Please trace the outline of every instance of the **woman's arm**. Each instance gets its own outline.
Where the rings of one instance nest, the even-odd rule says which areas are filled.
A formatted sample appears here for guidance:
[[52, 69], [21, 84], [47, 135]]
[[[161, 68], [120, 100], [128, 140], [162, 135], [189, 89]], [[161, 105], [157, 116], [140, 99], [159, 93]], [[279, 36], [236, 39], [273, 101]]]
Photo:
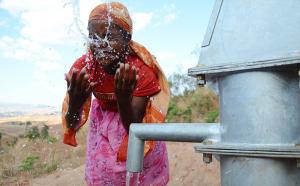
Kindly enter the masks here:
[[146, 97], [137, 97], [133, 96], [131, 100], [118, 102], [118, 107], [123, 125], [127, 132], [129, 132], [129, 127], [131, 123], [141, 123], [143, 119], [148, 101], [148, 98]]
[[67, 74], [66, 73], [65, 78], [67, 82], [67, 91], [69, 98], [69, 103], [67, 112], [65, 116], [68, 128], [73, 128], [77, 127], [77, 125], [80, 119], [80, 112], [84, 103], [88, 98], [90, 96], [92, 88], [95, 85], [88, 82], [88, 76], [84, 67], [79, 73], [76, 69], [71, 73], [73, 74]]
[[125, 129], [129, 132], [129, 127], [131, 123], [138, 123], [142, 122], [145, 112], [146, 108], [149, 98], [145, 97], [140, 97], [132, 96], [133, 91], [135, 87], [138, 76], [136, 75], [136, 71], [135, 67], [131, 67], [127, 64], [121, 64], [115, 75], [115, 92], [117, 100], [118, 107], [121, 118], [123, 124]]

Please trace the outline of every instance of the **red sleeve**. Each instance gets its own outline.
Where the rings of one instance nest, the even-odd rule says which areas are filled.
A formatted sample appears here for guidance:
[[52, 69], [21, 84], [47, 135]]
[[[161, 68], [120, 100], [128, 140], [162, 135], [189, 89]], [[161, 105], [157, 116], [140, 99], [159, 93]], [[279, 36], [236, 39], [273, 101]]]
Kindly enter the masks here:
[[137, 65], [138, 70], [138, 74], [139, 78], [136, 85], [135, 89], [133, 92], [133, 96], [137, 96], [142, 97], [147, 96], [151, 96], [157, 93], [161, 90], [159, 84], [158, 78], [154, 72], [153, 73], [152, 69], [142, 62], [141, 62], [142, 64], [141, 65]]
[[82, 69], [83, 68], [86, 66], [85, 57], [85, 55], [83, 55], [83, 56], [77, 59], [73, 64], [68, 73], [71, 74], [75, 69], [78, 70], [79, 73]]

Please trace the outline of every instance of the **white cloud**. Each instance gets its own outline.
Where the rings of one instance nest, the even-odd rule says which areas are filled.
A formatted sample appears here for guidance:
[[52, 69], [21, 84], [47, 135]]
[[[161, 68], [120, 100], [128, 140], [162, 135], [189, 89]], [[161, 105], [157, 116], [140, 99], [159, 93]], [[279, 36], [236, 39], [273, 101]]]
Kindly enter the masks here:
[[157, 58], [157, 60], [160, 65], [164, 71], [167, 76], [169, 76], [174, 73], [182, 73], [187, 74], [189, 68], [195, 67], [197, 64], [198, 60], [198, 56], [195, 55], [179, 56], [174, 52], [168, 51], [159, 51], [154, 54]]
[[27, 39], [21, 38], [17, 38], [17, 39], [6, 36], [0, 38], [0, 51], [1, 49], [0, 57], [2, 57], [6, 59], [11, 59], [15, 60], [20, 61], [34, 62], [38, 60], [45, 61], [57, 61], [61, 60], [61, 55], [55, 50], [54, 49], [45, 47], [38, 43]]
[[165, 23], [169, 23], [173, 21], [174, 19], [175, 21], [176, 15], [175, 13], [171, 13], [169, 14], [164, 17], [164, 21]]
[[[27, 91], [25, 97], [33, 103], [42, 103], [53, 104], [61, 101], [65, 91], [65, 84], [63, 74], [65, 70], [63, 58], [60, 53], [60, 48], [77, 50], [83, 47], [84, 40], [82, 36], [81, 32], [87, 35], [87, 23], [89, 14], [93, 7], [100, 3], [100, 0], [90, 0], [86, 1], [82, 0], [44, 0], [40, 1], [36, 0], [0, 0], [0, 8], [9, 12], [14, 19], [18, 19], [18, 23], [21, 29], [17, 31], [18, 37], [0, 36], [0, 56], [1, 62], [9, 62], [18, 61], [32, 63], [27, 68], [32, 68], [32, 72], [29, 76], [35, 79], [27, 86], [31, 89], [36, 91]], [[0, 20], [0, 26], [5, 24], [4, 20]], [[14, 99], [19, 99], [16, 95]]]
[[133, 31], [136, 32], [143, 30], [148, 24], [150, 24], [151, 21], [153, 17], [153, 13], [151, 12], [146, 13], [142, 12], [135, 12], [131, 14], [131, 17], [133, 21]]
[[[62, 58], [57, 50], [56, 46], [68, 47], [77, 49], [83, 47], [84, 40], [80, 32], [85, 32], [86, 36], [88, 31], [86, 31], [88, 16], [91, 9], [101, 2], [97, 0], [82, 1], [76, 0], [45, 0], [41, 1], [31, 0], [4, 0], [0, 2], [0, 8], [4, 9], [11, 13], [15, 17], [19, 18], [20, 25], [19, 36], [14, 38], [6, 36], [2, 36], [0, 39], [0, 57], [21, 61], [26, 61], [34, 63], [38, 61], [52, 62], [61, 60]], [[78, 29], [76, 26], [75, 21], [80, 25]], [[4, 24], [5, 22], [1, 20], [0, 24]]]
[[[61, 76], [61, 81], [57, 81], [58, 78], [54, 76], [48, 75], [51, 74], [52, 74], [63, 68], [62, 64], [55, 62], [48, 62], [42, 61], [40, 62], [36, 62], [35, 64], [35, 68], [33, 72], [33, 78], [35, 79], [35, 83], [40, 85], [40, 88], [42, 88], [47, 91], [49, 92], [49, 91], [53, 94], [57, 94], [57, 90], [54, 87], [58, 85], [60, 86], [64, 83], [63, 80], [63, 73]], [[54, 82], [60, 82], [58, 83], [52, 83]]]
[[[95, 0], [83, 1], [75, 0], [71, 1], [55, 0], [45, 0], [41, 1], [31, 0], [3, 0], [0, 4], [1, 8], [5, 9], [15, 16], [20, 17], [20, 21], [22, 25], [20, 32], [21, 36], [36, 42], [47, 44], [73, 45], [84, 41], [82, 37], [80, 32], [84, 32], [84, 34], [87, 34], [86, 28], [87, 28], [88, 15], [92, 8], [102, 2]], [[75, 19], [80, 26], [80, 31], [76, 28]]]
[[[0, 57], [1, 59], [5, 59], [23, 62], [32, 63], [34, 64], [32, 75], [34, 81], [29, 83], [38, 87], [36, 91], [40, 92], [42, 97], [42, 95], [50, 96], [45, 101], [50, 99], [50, 97], [54, 98], [61, 97], [59, 94], [63, 91], [62, 88], [57, 87], [62, 87], [63, 81], [63, 73], [61, 73], [61, 82], [55, 83], [52, 82], [57, 82], [57, 77], [53, 73], [59, 74], [63, 67], [62, 57], [55, 49], [49, 48], [43, 46], [38, 43], [22, 38], [15, 39], [7, 36], [3, 36], [5, 37], [0, 38], [0, 52], [1, 50]], [[46, 104], [53, 104], [51, 101]], [[34, 102], [37, 98], [35, 95]], [[28, 97], [32, 96], [31, 93]]]
[[176, 58], [176, 54], [169, 51], [161, 51], [157, 52], [155, 56], [156, 56], [159, 61], [164, 61], [174, 59]]
[[[31, 0], [23, 1], [22, 3], [22, 0], [18, 1], [19, 2], [12, 0], [2, 0], [0, 4], [0, 8], [8, 10], [10, 13], [16, 16], [22, 12], [26, 11], [31, 8], [33, 8], [30, 6], [34, 3], [33, 0], [29, 1]], [[37, 1], [37, 3], [41, 3], [43, 1]]]
[[183, 73], [187, 73], [189, 68], [192, 68], [197, 66], [198, 60], [198, 56], [192, 55], [190, 55], [185, 58], [180, 60], [179, 64], [178, 64], [180, 69], [183, 70]]
[[40, 71], [47, 72], [55, 70], [62, 69], [62, 64], [55, 62], [36, 62], [37, 70]]
[[[34, 93], [28, 90], [26, 97], [34, 103], [43, 102], [49, 104], [60, 102], [65, 90], [65, 83], [63, 79], [64, 65], [63, 57], [58, 47], [68, 49], [74, 49], [83, 48], [83, 44], [84, 40], [82, 34], [87, 35], [87, 24], [89, 13], [97, 4], [102, 2], [98, 0], [45, 0], [41, 1], [35, 0], [0, 0], [0, 7], [10, 13], [15, 18], [19, 19], [20, 26], [19, 35], [16, 37], [0, 36], [0, 59], [9, 59], [4, 61], [23, 61], [33, 64], [32, 73], [34, 81], [30, 82], [31, 89], [35, 89]], [[133, 14], [134, 30], [139, 31], [145, 28], [151, 22], [153, 15], [151, 12], [147, 13], [138, 12]], [[4, 25], [8, 22], [0, 21], [0, 26]]]
[[172, 22], [176, 19], [177, 15], [176, 13], [176, 9], [175, 5], [171, 3], [171, 4], [164, 5], [161, 9], [155, 11], [155, 21], [154, 27], [158, 27], [163, 25], [168, 24]]
[[168, 51], [159, 51], [154, 53], [155, 57], [156, 56], [158, 62], [162, 68], [165, 74], [168, 76], [175, 72], [176, 71], [175, 64], [176, 60], [176, 56], [177, 58], [176, 53], [175, 53]]

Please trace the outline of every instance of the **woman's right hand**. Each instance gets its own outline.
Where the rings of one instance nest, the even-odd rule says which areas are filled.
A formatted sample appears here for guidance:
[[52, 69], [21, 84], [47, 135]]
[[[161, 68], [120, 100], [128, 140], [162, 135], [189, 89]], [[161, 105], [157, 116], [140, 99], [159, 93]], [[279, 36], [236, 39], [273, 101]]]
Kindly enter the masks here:
[[65, 79], [67, 82], [67, 92], [69, 96], [69, 106], [68, 111], [66, 115], [66, 118], [68, 122], [68, 126], [71, 128], [76, 126], [74, 123], [79, 120], [79, 117], [80, 111], [84, 103], [88, 98], [90, 95], [95, 83], [89, 83], [88, 80], [88, 75], [85, 68], [83, 68], [79, 73], [78, 70], [74, 70], [71, 74], [65, 74]]
[[79, 76], [78, 74], [78, 70], [74, 70], [72, 74], [65, 74], [65, 79], [67, 82], [67, 91], [69, 95], [69, 107], [73, 108], [70, 110], [80, 110], [82, 106], [89, 96], [92, 90], [94, 84], [88, 82], [88, 75], [85, 68], [84, 68], [79, 72]]

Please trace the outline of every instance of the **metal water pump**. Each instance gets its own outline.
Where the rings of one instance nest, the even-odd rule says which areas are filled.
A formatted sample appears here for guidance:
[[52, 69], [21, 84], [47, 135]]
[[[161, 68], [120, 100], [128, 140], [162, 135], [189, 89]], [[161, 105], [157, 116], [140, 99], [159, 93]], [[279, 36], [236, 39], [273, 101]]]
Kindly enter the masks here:
[[300, 90], [299, 86], [300, 52], [300, 0], [216, 0], [201, 50], [198, 67], [189, 69], [188, 75], [198, 78], [199, 85], [209, 84], [215, 87], [219, 95], [220, 103], [220, 124], [176, 124], [154, 125], [133, 124], [130, 128], [130, 133], [127, 166], [128, 171], [137, 172], [141, 170], [143, 156], [142, 152], [144, 140], [181, 141], [199, 142], [206, 141], [211, 141], [211, 143], [201, 143], [195, 146], [196, 152], [203, 153], [205, 161], [209, 163], [212, 155], [220, 156], [221, 186], [287, 186], [300, 185]]

